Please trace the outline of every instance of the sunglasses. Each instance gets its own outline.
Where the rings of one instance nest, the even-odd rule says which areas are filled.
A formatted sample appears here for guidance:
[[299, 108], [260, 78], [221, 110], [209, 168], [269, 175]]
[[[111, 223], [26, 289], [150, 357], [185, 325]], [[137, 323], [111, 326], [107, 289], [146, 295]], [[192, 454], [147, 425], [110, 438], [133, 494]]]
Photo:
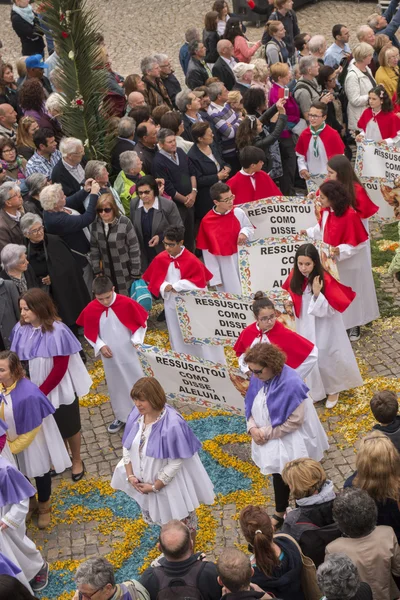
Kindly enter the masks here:
[[108, 207], [104, 208], [99, 208], [97, 209], [97, 213], [100, 214], [104, 212], [104, 213], [108, 214], [112, 212], [113, 210], [112, 208]]
[[265, 369], [255, 370], [254, 370], [249, 367], [249, 371], [253, 374], [256, 375], [260, 375], [263, 371]]

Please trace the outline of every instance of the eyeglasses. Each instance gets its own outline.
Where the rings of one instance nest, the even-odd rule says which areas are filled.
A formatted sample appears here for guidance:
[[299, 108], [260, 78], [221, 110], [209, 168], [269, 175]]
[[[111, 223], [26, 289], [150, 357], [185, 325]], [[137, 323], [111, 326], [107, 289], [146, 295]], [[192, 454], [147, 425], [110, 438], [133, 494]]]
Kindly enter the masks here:
[[309, 113], [308, 117], [310, 118], [308, 119], [316, 119], [321, 118], [324, 116], [322, 115], [318, 115]]
[[108, 207], [104, 208], [99, 208], [97, 209], [97, 213], [100, 214], [104, 212], [104, 213], [108, 214], [112, 212], [113, 210], [112, 208]]
[[259, 375], [263, 372], [264, 368], [263, 368], [259, 370], [254, 370], [249, 367], [249, 371], [253, 374], [255, 375]]
[[78, 591], [79, 600], [83, 600], [85, 598], [90, 599], [101, 590], [102, 590], [104, 586], [101, 586], [103, 587], [97, 589], [96, 591], [91, 594], [89, 594], [82, 592]]
[[218, 199], [217, 202], [233, 202], [234, 198], [235, 200], [235, 195], [231, 195], [230, 197], [223, 199]]
[[42, 226], [38, 227], [37, 229], [31, 230], [29, 232], [30, 235], [36, 235], [40, 233], [44, 230], [44, 227]]
[[171, 247], [171, 248], [176, 246], [177, 244], [176, 242], [170, 243], [163, 241], [163, 245], [166, 247]]
[[12, 196], [11, 196], [7, 199], [10, 200], [17, 197], [17, 198], [21, 198], [21, 194], [22, 193], [18, 192], [16, 193]]
[[271, 322], [275, 320], [276, 319], [276, 315], [274, 314], [275, 315], [261, 317], [258, 319], [262, 322]]
[[171, 64], [169, 63], [165, 64], [158, 65], [161, 67], [159, 68], [164, 68], [171, 67]]
[[137, 191], [138, 195], [147, 195], [151, 194], [152, 190], [144, 190], [140, 191]]
[[15, 149], [13, 148], [4, 148], [2, 151], [3, 155], [4, 153], [8, 153], [15, 152]]

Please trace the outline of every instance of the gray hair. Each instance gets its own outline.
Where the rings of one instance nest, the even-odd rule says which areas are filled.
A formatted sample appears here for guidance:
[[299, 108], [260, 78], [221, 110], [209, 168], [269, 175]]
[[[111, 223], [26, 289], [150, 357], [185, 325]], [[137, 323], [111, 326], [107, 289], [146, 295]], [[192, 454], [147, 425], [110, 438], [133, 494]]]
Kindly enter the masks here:
[[61, 184], [53, 184], [43, 188], [40, 193], [39, 200], [42, 207], [44, 211], [49, 210], [53, 210], [59, 201], [63, 194], [63, 192]]
[[107, 163], [103, 161], [95, 160], [89, 160], [86, 165], [85, 170], [85, 179], [87, 179], [91, 178], [95, 179], [100, 176], [100, 175], [102, 171], [107, 165]]
[[46, 186], [47, 182], [47, 176], [42, 173], [34, 173], [26, 178], [25, 182], [29, 192], [31, 196], [35, 196], [40, 194], [41, 190]]
[[92, 557], [81, 564], [77, 569], [74, 578], [77, 585], [78, 586], [85, 584], [97, 589], [103, 588], [108, 584], [115, 586], [114, 568], [109, 561], [102, 557]]
[[366, 35], [371, 31], [374, 33], [371, 27], [367, 25], [361, 25], [358, 29], [356, 34], [359, 42], [362, 42]]
[[76, 152], [78, 148], [80, 149], [84, 149], [83, 143], [80, 139], [71, 137], [63, 137], [60, 142], [59, 149], [61, 153], [63, 158], [67, 157], [70, 154]]
[[10, 194], [11, 191], [20, 192], [20, 188], [18, 184], [14, 182], [5, 182], [7, 183], [3, 183], [0, 187], [0, 209], [4, 208], [6, 202], [9, 198]]
[[187, 109], [187, 107], [192, 101], [189, 97], [189, 96], [194, 93], [189, 89], [185, 89], [187, 90], [183, 90], [176, 95], [175, 99], [175, 103], [177, 107], [180, 112], [185, 113]]
[[159, 54], [155, 54], [154, 57], [159, 64], [169, 59], [168, 55], [166, 54], [161, 53]]
[[308, 43], [309, 51], [312, 53], [317, 53], [321, 51], [324, 46], [326, 46], [326, 40], [324, 36], [322, 35], [314, 35], [310, 40]]
[[373, 29], [376, 28], [380, 16], [379, 13], [372, 13], [367, 19], [367, 25], [371, 28]]
[[20, 220], [20, 227], [23, 234], [27, 237], [26, 235], [34, 224], [36, 223], [40, 223], [40, 225], [43, 225], [43, 222], [39, 215], [33, 213], [27, 212]]
[[152, 67], [155, 63], [158, 64], [158, 62], [154, 56], [148, 56], [143, 58], [140, 64], [140, 68], [144, 76], [150, 71], [152, 70]]
[[317, 575], [318, 583], [322, 593], [326, 596], [327, 600], [351, 600], [356, 594], [360, 586], [360, 578], [356, 567], [347, 555], [340, 553], [334, 553], [328, 555], [324, 563], [320, 565], [317, 571]]
[[347, 488], [334, 500], [333, 509], [333, 517], [341, 532], [346, 536], [352, 538], [358, 538], [363, 537], [371, 533], [376, 528], [377, 514], [377, 508], [375, 502], [366, 491], [359, 488]]
[[118, 124], [118, 136], [124, 138], [128, 138], [132, 136], [134, 134], [136, 125], [134, 119], [130, 117], [124, 117], [122, 118], [121, 118]]
[[119, 158], [120, 166], [123, 171], [128, 172], [130, 169], [135, 167], [139, 160], [139, 157], [136, 151], [125, 151], [120, 154]]
[[194, 39], [196, 40], [192, 40], [189, 44], [188, 51], [190, 56], [194, 56], [197, 51], [199, 47], [202, 42], [200, 40]]
[[176, 137], [175, 136], [175, 133], [170, 129], [165, 128], [161, 128], [158, 132], [157, 135], [157, 141], [163, 143], [167, 137], [172, 136]]
[[353, 51], [353, 55], [355, 62], [360, 62], [364, 60], [369, 56], [372, 56], [374, 53], [374, 48], [369, 44], [365, 42], [360, 43], [354, 47]]
[[[52, 116], [56, 116], [62, 113], [66, 103], [62, 95], [56, 92], [52, 92], [49, 96], [45, 102], [45, 108]], [[57, 113], [56, 115], [53, 113]]]
[[2, 250], [0, 255], [1, 265], [3, 269], [7, 272], [11, 269], [17, 265], [21, 258], [22, 254], [26, 254], [26, 248], [24, 245], [14, 244], [7, 244]]
[[187, 29], [185, 33], [185, 39], [187, 43], [189, 43], [195, 40], [200, 40], [200, 34], [197, 28], [193, 27], [188, 29]]
[[239, 62], [232, 67], [232, 70], [237, 80], [239, 80], [243, 78], [243, 77], [247, 71], [253, 71], [254, 67], [254, 64]]
[[317, 61], [317, 59], [313, 56], [304, 56], [300, 59], [299, 64], [299, 69], [300, 75], [307, 75], [308, 73], [308, 69], [310, 69]]
[[215, 101], [218, 97], [222, 93], [224, 85], [222, 82], [214, 82], [208, 86], [208, 90], [209, 96], [211, 101]]

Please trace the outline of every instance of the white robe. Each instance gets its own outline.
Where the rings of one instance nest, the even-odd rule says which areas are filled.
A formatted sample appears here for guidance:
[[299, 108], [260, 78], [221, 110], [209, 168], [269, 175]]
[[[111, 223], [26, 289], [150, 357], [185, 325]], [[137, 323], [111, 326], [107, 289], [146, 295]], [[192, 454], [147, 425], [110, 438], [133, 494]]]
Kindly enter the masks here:
[[[212, 272], [213, 277], [210, 283], [211, 286], [218, 286], [219, 291], [241, 295], [242, 291], [239, 269], [238, 258], [238, 252], [228, 256], [217, 256], [212, 254], [207, 250], [203, 250], [204, 263], [208, 270]], [[234, 214], [238, 220], [241, 228], [239, 234], [244, 234], [250, 242], [253, 237], [254, 228], [244, 211], [239, 208], [233, 208]], [[213, 211], [222, 218], [225, 216]]]
[[110, 347], [113, 355], [110, 359], [101, 355], [105, 373], [109, 395], [115, 418], [125, 423], [129, 414], [134, 407], [134, 403], [130, 396], [130, 391], [138, 379], [144, 376], [138, 356], [133, 344], [143, 344], [147, 327], [137, 329], [133, 335], [130, 330], [122, 324], [112, 308], [116, 298], [115, 292], [112, 301], [108, 309], [101, 314], [99, 326], [99, 335], [95, 343], [86, 338], [94, 349], [96, 357], [99, 353], [101, 348], [106, 345]]
[[[135, 500], [144, 511], [148, 512], [153, 523], [161, 525], [173, 519], [183, 520], [202, 503], [210, 505], [214, 503], [215, 497], [212, 483], [197, 453], [187, 459], [157, 459], [145, 456], [152, 425], [146, 426], [145, 435], [145, 441], [141, 454], [139, 449], [141, 434], [143, 426], [143, 415], [139, 420], [139, 428], [131, 447], [128, 451], [133, 473], [141, 482], [153, 484], [159, 477], [163, 482], [170, 481], [157, 493], [142, 494], [137, 491], [126, 481], [127, 477], [123, 458], [118, 464], [114, 472], [111, 483], [111, 487], [123, 491]], [[164, 470], [170, 466], [168, 479]]]
[[26, 536], [26, 528], [25, 521], [29, 506], [29, 497], [17, 504], [7, 505], [0, 508], [0, 520], [9, 526], [7, 529], [0, 531], [0, 551], [17, 566], [21, 569], [22, 573], [16, 577], [31, 591], [29, 583], [42, 568], [44, 561], [42, 556], [33, 541]]
[[[271, 439], [262, 445], [257, 445], [252, 439], [252, 459], [259, 468], [262, 474], [282, 473], [284, 467], [288, 461], [306, 457], [319, 461], [323, 458], [324, 451], [329, 448], [328, 439], [316, 412], [311, 398], [307, 396], [303, 402], [305, 410], [303, 423], [293, 432], [284, 434], [281, 438]], [[264, 389], [261, 388], [254, 400], [251, 414], [258, 427], [266, 427], [271, 425]]]
[[[341, 244], [338, 246], [340, 253], [336, 258], [340, 282], [347, 286], [351, 287], [356, 293], [356, 297], [350, 305], [342, 315], [344, 325], [347, 330], [356, 326], [361, 326], [379, 318], [379, 310], [371, 267], [371, 260], [369, 254], [370, 248], [368, 240], [361, 243], [357, 246], [353, 246], [346, 244]], [[324, 210], [322, 220], [322, 232], [319, 224], [307, 229], [307, 235], [314, 239], [323, 239], [324, 230], [328, 216], [328, 212]]]
[[314, 343], [318, 349], [318, 361], [317, 365], [306, 378], [306, 383], [310, 389], [310, 394], [315, 403], [322, 400], [328, 395], [363, 385], [363, 381], [345, 328], [341, 314], [330, 306], [324, 294], [320, 293], [315, 301], [310, 285], [303, 291], [300, 317], [296, 319], [296, 329], [298, 333]]
[[[14, 456], [18, 469], [25, 475], [30, 478], [43, 476], [53, 468], [58, 473], [63, 472], [66, 468], [71, 467], [71, 461], [53, 415], [48, 415], [42, 422], [40, 428], [35, 437], [28, 447]], [[7, 437], [9, 441], [14, 441], [18, 436], [15, 425], [12, 403], [11, 394], [6, 394], [4, 405], [4, 420], [8, 426]]]
[[[305, 379], [314, 368], [316, 366], [318, 358], [318, 350], [315, 344], [311, 352], [306, 358], [301, 365], [295, 369], [295, 370], [302, 379]], [[258, 337], [254, 339], [250, 346], [250, 348], [259, 343], [271, 343], [268, 337], [267, 332], [263, 332], [262, 337]], [[240, 370], [245, 374], [249, 371], [249, 367], [244, 361], [245, 352], [238, 358], [239, 366]], [[302, 333], [303, 337], [308, 337], [304, 336]]]
[[[165, 292], [165, 287], [170, 284], [176, 292], [180, 292], [201, 289], [189, 280], [181, 279], [181, 271], [177, 268], [172, 260], [167, 272], [166, 279], [160, 286], [160, 293], [164, 300], [164, 305], [166, 321], [168, 329], [171, 347], [174, 352], [187, 354], [192, 356], [196, 356], [216, 363], [226, 364], [223, 346], [208, 346], [201, 344], [187, 344], [183, 341], [183, 337], [180, 328], [176, 308], [176, 304], [175, 299], [177, 295], [173, 292]], [[176, 258], [180, 256], [184, 250], [180, 253]], [[205, 291], [208, 288], [200, 288]]]
[[318, 157], [314, 157], [314, 141], [312, 137], [308, 147], [306, 156], [296, 153], [297, 157], [298, 166], [299, 172], [302, 170], [307, 170], [312, 175], [327, 174], [327, 166], [328, 160], [326, 152], [325, 147], [320, 137], [318, 135], [317, 141]]

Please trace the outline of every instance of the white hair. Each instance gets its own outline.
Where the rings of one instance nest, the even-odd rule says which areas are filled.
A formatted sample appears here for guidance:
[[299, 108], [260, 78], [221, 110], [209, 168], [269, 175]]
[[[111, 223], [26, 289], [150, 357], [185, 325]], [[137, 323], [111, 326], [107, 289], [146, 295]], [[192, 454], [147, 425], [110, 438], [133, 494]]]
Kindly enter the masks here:
[[24, 245], [14, 244], [7, 244], [2, 250], [0, 255], [1, 265], [3, 269], [7, 272], [18, 264], [23, 254], [26, 254], [26, 248]]
[[39, 200], [42, 207], [44, 211], [53, 210], [61, 198], [63, 194], [63, 192], [61, 184], [53, 184], [45, 187], [40, 193]]
[[43, 226], [43, 222], [39, 215], [38, 215], [34, 213], [27, 212], [20, 220], [20, 228], [23, 234], [26, 235], [34, 224], [38, 223]]
[[62, 114], [65, 105], [65, 101], [62, 95], [56, 92], [50, 94], [45, 103], [45, 107], [48, 113], [53, 116], [57, 116]]
[[160, 53], [161, 54], [155, 54], [154, 57], [159, 64], [160, 64], [165, 61], [169, 59], [168, 55]]
[[242, 78], [247, 71], [253, 71], [253, 70], [255, 66], [256, 65], [240, 62], [235, 65], [234, 65], [232, 69], [236, 78], [239, 80]]
[[121, 169], [125, 172], [127, 172], [132, 168], [133, 168], [138, 164], [139, 158], [138, 154], [134, 151], [125, 151], [120, 154], [119, 160]]
[[75, 152], [79, 149], [84, 149], [82, 141], [76, 138], [70, 137], [63, 137], [60, 142], [59, 149], [61, 153], [63, 158], [65, 158], [69, 155]]
[[321, 52], [324, 47], [325, 45], [326, 47], [326, 40], [324, 36], [322, 35], [314, 35], [310, 40], [308, 44], [309, 50], [312, 53], [316, 53]]

